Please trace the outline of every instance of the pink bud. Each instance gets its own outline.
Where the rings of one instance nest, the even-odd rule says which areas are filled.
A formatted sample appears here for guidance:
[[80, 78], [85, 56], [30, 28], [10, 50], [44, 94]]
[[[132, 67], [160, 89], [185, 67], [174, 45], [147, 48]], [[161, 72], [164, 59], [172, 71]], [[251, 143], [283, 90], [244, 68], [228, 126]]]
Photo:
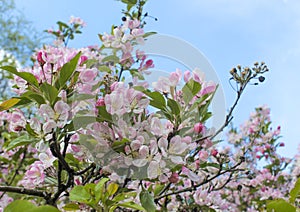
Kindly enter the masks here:
[[196, 123], [194, 126], [194, 132], [199, 133], [197, 134], [203, 133], [204, 127], [204, 125], [203, 124], [199, 122], [200, 123]]
[[88, 61], [88, 57], [83, 55], [80, 57], [80, 65], [82, 65], [87, 59]]
[[37, 60], [42, 67], [45, 63], [45, 62], [43, 58], [43, 52], [39, 51], [41, 52], [38, 52], [37, 56]]
[[21, 131], [22, 131], [23, 127], [21, 126], [16, 126], [15, 128], [14, 126], [14, 131], [18, 132]]
[[145, 68], [153, 68], [154, 66], [153, 61], [154, 60], [150, 59], [146, 61]]
[[285, 145], [282, 141], [279, 145], [280, 147], [284, 147]]
[[179, 181], [179, 177], [178, 173], [172, 173], [172, 174], [169, 179], [169, 182], [172, 183], [177, 183]]
[[97, 106], [104, 106], [105, 104], [104, 98], [101, 98], [97, 100], [96, 105]]
[[211, 151], [211, 155], [215, 157], [216, 157], [218, 153], [219, 152], [215, 149]]

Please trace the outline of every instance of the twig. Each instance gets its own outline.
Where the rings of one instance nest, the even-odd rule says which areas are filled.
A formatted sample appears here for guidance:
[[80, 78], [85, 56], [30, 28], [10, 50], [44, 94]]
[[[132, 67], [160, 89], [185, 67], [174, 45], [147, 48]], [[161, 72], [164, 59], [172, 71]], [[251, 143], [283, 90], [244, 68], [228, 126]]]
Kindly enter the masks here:
[[237, 167], [243, 163], [242, 159], [240, 162], [239, 162], [234, 166], [230, 169], [225, 170], [222, 172], [221, 172], [210, 178], [206, 179], [202, 182], [198, 184], [193, 186], [194, 187], [190, 187], [179, 190], [169, 193], [156, 197], [154, 200], [157, 201], [163, 198], [173, 195], [179, 194], [185, 192], [190, 192], [203, 185], [210, 182], [211, 181], [224, 174], [228, 172], [235, 172]]
[[21, 187], [5, 186], [0, 186], [0, 191], [7, 192], [17, 193], [22, 194], [30, 195], [39, 197], [43, 197], [46, 201], [48, 201], [50, 197], [50, 194], [44, 191], [41, 191], [32, 189], [28, 189]]

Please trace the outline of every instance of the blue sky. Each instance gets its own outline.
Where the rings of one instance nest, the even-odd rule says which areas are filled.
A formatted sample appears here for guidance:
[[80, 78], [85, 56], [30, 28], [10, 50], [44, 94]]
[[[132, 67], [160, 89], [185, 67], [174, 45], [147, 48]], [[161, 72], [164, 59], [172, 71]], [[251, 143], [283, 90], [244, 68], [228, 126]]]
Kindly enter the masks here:
[[[234, 99], [235, 95], [228, 82], [229, 70], [236, 65], [250, 66], [256, 61], [265, 61], [271, 70], [266, 75], [266, 80], [262, 85], [249, 87], [238, 106], [235, 116], [234, 123], [238, 125], [248, 118], [250, 112], [256, 107], [265, 104], [271, 107], [271, 112], [274, 128], [281, 124], [283, 137], [281, 140], [285, 142], [286, 146], [281, 152], [287, 156], [295, 155], [299, 140], [299, 113], [300, 103], [298, 99], [300, 88], [299, 75], [300, 59], [300, 0], [294, 0], [184, 0], [150, 0], [145, 9], [151, 15], [158, 18], [157, 22], [151, 19], [147, 20], [148, 24], [146, 30], [175, 36], [188, 42], [204, 53], [214, 67], [221, 81], [226, 96], [227, 108]], [[100, 43], [96, 34], [109, 31], [112, 24], [119, 24], [122, 16], [120, 12], [123, 7], [121, 3], [114, 0], [92, 0], [86, 1], [72, 0], [15, 0], [17, 6], [33, 24], [38, 31], [54, 27], [57, 20], [67, 21], [71, 15], [78, 16], [84, 19], [87, 23], [87, 27], [83, 30], [83, 34], [69, 44], [72, 46], [77, 47]]]

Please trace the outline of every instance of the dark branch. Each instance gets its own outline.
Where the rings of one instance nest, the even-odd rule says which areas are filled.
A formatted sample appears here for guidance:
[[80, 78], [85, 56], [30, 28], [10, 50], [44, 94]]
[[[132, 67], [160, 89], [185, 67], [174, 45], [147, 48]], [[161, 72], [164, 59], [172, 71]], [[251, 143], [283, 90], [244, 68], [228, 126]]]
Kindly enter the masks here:
[[21, 187], [5, 186], [0, 186], [0, 191], [6, 192], [10, 192], [15, 193], [24, 194], [33, 196], [42, 197], [46, 200], [47, 200], [51, 197], [50, 196], [47, 192], [43, 191], [36, 190], [32, 189], [28, 189]]

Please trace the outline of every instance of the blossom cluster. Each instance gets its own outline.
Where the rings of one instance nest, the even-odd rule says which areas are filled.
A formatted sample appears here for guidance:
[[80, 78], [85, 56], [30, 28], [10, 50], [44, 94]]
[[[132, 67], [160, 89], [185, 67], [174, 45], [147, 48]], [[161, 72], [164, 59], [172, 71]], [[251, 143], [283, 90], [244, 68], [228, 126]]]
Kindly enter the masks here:
[[[160, 77], [150, 85], [144, 78], [144, 74], [149, 74], [155, 63], [145, 53], [135, 47], [144, 43], [147, 36], [139, 19], [134, 12], [131, 16], [124, 17], [121, 25], [113, 28], [111, 34], [105, 33], [99, 36], [103, 45], [77, 49], [67, 47], [67, 40], [73, 36], [71, 28], [62, 22], [57, 22], [63, 33], [54, 33], [61, 42], [56, 42], [54, 46], [46, 45], [34, 54], [35, 62], [32, 67], [17, 70], [11, 67], [2, 68], [14, 73], [13, 87], [17, 96], [0, 105], [4, 109], [0, 112], [1, 142], [3, 169], [0, 179], [1, 184], [21, 186], [19, 193], [23, 193], [25, 188], [33, 192], [44, 191], [33, 197], [25, 197], [36, 203], [42, 202], [38, 198], [43, 197], [46, 204], [57, 205], [62, 211], [66, 208], [81, 209], [113, 210], [119, 207], [137, 210], [199, 211], [208, 210], [237, 211], [255, 211], [266, 207], [267, 200], [279, 198], [288, 199], [289, 188], [299, 174], [299, 168], [294, 168], [291, 176], [285, 172], [290, 160], [279, 155], [277, 149], [285, 145], [278, 140], [280, 136], [280, 127], [271, 129], [270, 109], [265, 106], [259, 107], [239, 129], [232, 128], [228, 133], [228, 144], [220, 145], [213, 139], [216, 135], [207, 122], [211, 116], [210, 105], [217, 88], [214, 82], [206, 81], [204, 73], [198, 69], [183, 71], [178, 69], [170, 73], [168, 77]], [[14, 199], [9, 194], [1, 193], [0, 207], [4, 207]], [[71, 17], [69, 24], [76, 28], [85, 26], [85, 22], [79, 18]], [[131, 75], [131, 83], [125, 80], [125, 71]], [[10, 169], [15, 170], [15, 174], [9, 173]]]

